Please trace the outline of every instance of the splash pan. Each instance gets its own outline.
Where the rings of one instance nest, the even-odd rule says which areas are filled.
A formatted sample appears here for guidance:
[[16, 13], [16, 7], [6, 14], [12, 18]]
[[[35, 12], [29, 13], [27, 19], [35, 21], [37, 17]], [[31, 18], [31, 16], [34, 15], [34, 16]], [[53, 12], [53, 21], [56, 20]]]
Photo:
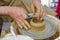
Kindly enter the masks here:
[[[48, 38], [52, 36], [57, 32], [57, 30], [56, 26], [57, 28], [56, 21], [54, 21], [53, 16], [47, 15], [44, 19], [44, 20], [46, 23], [46, 27], [44, 31], [42, 32], [33, 30], [29, 29], [31, 30], [26, 30], [22, 29], [21, 31], [19, 28], [20, 33], [24, 35], [27, 35], [33, 38], [34, 39], [44, 39]], [[26, 20], [30, 23], [31, 18], [29, 18]]]

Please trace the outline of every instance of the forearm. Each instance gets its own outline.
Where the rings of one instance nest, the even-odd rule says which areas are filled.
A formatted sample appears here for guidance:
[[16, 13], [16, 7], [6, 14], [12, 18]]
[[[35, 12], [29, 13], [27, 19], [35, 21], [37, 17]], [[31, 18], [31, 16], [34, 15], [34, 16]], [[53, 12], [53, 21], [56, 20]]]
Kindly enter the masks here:
[[1, 6], [0, 9], [0, 15], [8, 15], [9, 11], [9, 7], [7, 6]]

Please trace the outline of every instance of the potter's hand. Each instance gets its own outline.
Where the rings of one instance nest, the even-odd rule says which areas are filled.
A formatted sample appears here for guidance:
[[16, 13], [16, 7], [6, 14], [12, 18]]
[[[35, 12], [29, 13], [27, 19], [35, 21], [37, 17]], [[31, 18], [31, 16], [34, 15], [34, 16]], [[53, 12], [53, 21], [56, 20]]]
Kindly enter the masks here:
[[42, 20], [42, 17], [43, 19], [46, 13], [44, 10], [42, 5], [41, 4], [41, 0], [33, 0], [31, 4], [31, 7], [33, 14], [34, 12], [37, 17], [37, 19]]
[[30, 28], [30, 26], [26, 20], [25, 20], [27, 17], [26, 13], [28, 12], [24, 11], [26, 10], [21, 7], [12, 7], [4, 6], [6, 7], [2, 6], [4, 7], [0, 7], [0, 11], [1, 9], [0, 13], [3, 15], [7, 15], [13, 18], [15, 22], [19, 25], [20, 28], [24, 28], [23, 27], [26, 29]]

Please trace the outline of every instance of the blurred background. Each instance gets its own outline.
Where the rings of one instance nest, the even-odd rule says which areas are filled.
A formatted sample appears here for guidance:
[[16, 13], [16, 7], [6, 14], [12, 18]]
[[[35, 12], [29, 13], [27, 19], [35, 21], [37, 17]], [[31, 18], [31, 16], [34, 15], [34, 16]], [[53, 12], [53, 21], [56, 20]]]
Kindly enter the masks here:
[[42, 5], [44, 5], [53, 10], [54, 11], [55, 11], [58, 1], [59, 0], [40, 0], [42, 1]]

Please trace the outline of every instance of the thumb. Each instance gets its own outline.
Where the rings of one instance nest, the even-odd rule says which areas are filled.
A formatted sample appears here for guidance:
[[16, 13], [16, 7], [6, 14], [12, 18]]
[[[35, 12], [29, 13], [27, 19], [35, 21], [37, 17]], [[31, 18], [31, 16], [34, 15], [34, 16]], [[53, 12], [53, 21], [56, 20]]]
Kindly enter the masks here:
[[43, 19], [46, 15], [46, 11], [45, 13], [44, 11], [40, 19], [40, 20], [44, 20]]
[[32, 3], [31, 5], [31, 9], [33, 13], [35, 12], [34, 8], [34, 4]]

